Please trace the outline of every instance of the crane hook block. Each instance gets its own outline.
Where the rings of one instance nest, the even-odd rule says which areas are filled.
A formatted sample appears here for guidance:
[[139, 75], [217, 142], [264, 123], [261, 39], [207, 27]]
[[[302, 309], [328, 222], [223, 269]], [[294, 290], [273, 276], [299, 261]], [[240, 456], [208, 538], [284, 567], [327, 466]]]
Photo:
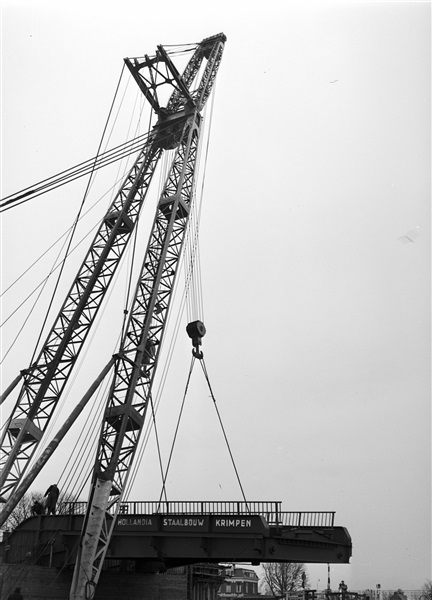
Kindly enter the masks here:
[[194, 348], [192, 352], [195, 357], [199, 359], [203, 359], [203, 352], [199, 351], [199, 347], [202, 343], [202, 337], [206, 334], [206, 329], [204, 325], [201, 321], [197, 320], [188, 324], [186, 328], [187, 333], [192, 340], [192, 344]]

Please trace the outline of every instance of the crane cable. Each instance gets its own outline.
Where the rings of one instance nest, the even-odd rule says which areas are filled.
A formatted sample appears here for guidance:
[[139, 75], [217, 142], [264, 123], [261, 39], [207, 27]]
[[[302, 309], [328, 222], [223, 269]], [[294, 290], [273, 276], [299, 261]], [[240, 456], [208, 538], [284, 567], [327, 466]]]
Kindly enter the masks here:
[[[157, 512], [159, 511], [163, 495], [167, 501], [166, 483], [175, 445], [177, 439], [180, 423], [182, 416], [192, 374], [196, 359], [195, 355], [193, 355], [190, 366], [182, 401], [172, 443], [170, 452], [165, 471], [162, 475], [162, 488], [159, 499]], [[236, 476], [247, 510], [250, 514], [250, 510], [249, 506], [234, 458], [216, 401], [203, 356], [199, 360], [201, 364], [203, 371], [211, 396], [224, 437]], [[159, 458], [160, 456], [160, 449], [158, 444]], [[154, 412], [152, 417], [155, 418]]]
[[[69, 473], [65, 473], [72, 458], [72, 453], [70, 456], [68, 462], [64, 467], [60, 479], [65, 475], [66, 478], [65, 484], [70, 488], [71, 484], [74, 489], [69, 495], [77, 494], [76, 487], [81, 485], [80, 494], [87, 480], [88, 476], [84, 475], [85, 470], [81, 469], [79, 477], [81, 481], [74, 479], [73, 471], [78, 459], [83, 467], [81, 460], [85, 452], [83, 444], [80, 444], [78, 439], [78, 443], [75, 446], [75, 448], [81, 448], [81, 452], [75, 453], [76, 458], [69, 470]], [[96, 419], [102, 411], [102, 404], [103, 398], [101, 397], [97, 402], [99, 406], [98, 407], [92, 418], [93, 425], [89, 427], [88, 423], [91, 417], [87, 421], [87, 425], [81, 431], [79, 438], [85, 435], [87, 440], [84, 440], [86, 450], [90, 444], [95, 444], [92, 434], [97, 428]], [[84, 356], [81, 361], [81, 366], [79, 364], [74, 376], [74, 378], [69, 385], [69, 390], [70, 390], [77, 376], [77, 372], [85, 362], [85, 355], [87, 354], [88, 346]], [[56, 415], [47, 431], [47, 434], [52, 429], [56, 420]], [[109, 298], [112, 294], [113, 290], [116, 286], [114, 280], [114, 284], [108, 293]], [[62, 407], [65, 403], [69, 392], [66, 392], [62, 405]], [[83, 462], [88, 464], [94, 452], [91, 452], [90, 459], [84, 460]], [[129, 279], [129, 283], [125, 285], [128, 287], [127, 294], [129, 293], [130, 287], [130, 277]], [[107, 306], [106, 303], [103, 307], [102, 314], [104, 313]], [[135, 248], [134, 249], [131, 264], [133, 264]], [[118, 270], [114, 278], [117, 279], [119, 274]], [[141, 215], [141, 211], [137, 218], [137, 224]], [[98, 394], [101, 394], [101, 386], [98, 391]], [[115, 346], [116, 348], [118, 345], [118, 339]], [[94, 338], [95, 332], [94, 330], [92, 335]], [[150, 122], [148, 127], [150, 130]], [[84, 476], [84, 481], [81, 480]], [[99, 320], [101, 317], [99, 314]]]
[[[199, 253], [199, 225], [201, 218], [202, 201], [209, 147], [211, 126], [213, 111], [215, 91], [215, 86], [212, 93], [209, 123], [207, 134], [207, 143], [203, 144], [205, 135], [201, 137], [203, 143], [199, 144], [196, 168], [197, 171], [201, 159], [202, 149], [205, 145], [203, 176], [198, 194], [194, 193], [191, 213], [188, 228], [188, 234], [182, 259], [185, 273], [185, 283], [179, 309], [174, 327], [174, 333], [168, 349], [168, 354], [154, 402], [151, 394], [150, 398], [152, 413], [152, 421], [147, 423], [146, 430], [143, 434], [134, 464], [132, 468], [132, 472], [126, 487], [124, 497], [128, 497], [134, 484], [143, 455], [149, 441], [151, 429], [155, 427], [156, 443], [158, 445], [158, 436], [156, 422], [156, 415], [161, 399], [177, 339], [183, 313], [186, 305], [188, 321], [189, 322], [204, 314], [203, 299]], [[178, 288], [179, 278], [177, 277], [173, 294], [175, 298]], [[163, 469], [160, 456], [160, 450], [158, 446], [160, 468], [163, 480]], [[168, 314], [168, 322], [172, 315]]]
[[210, 382], [206, 365], [203, 356], [200, 361], [203, 371], [214, 405], [222, 430], [227, 446], [231, 459], [244, 501], [248, 511], [250, 513], [249, 507], [239, 475], [234, 459], [227, 436], [221, 417], [212, 388]]
[[[76, 217], [75, 217], [66, 251], [67, 256], [71, 247], [80, 218], [82, 212], [93, 180], [97, 158], [100, 152], [108, 126], [109, 121], [113, 110], [115, 101], [117, 96], [124, 70], [124, 64], [123, 66], [111, 105], [101, 137], [91, 173]], [[66, 262], [63, 262], [52, 295], [45, 318], [42, 324], [32, 357], [31, 362], [32, 364], [34, 362], [37, 350], [43, 334], [44, 329], [48, 319], [60, 282], [64, 268]]]
[[[117, 340], [116, 349], [119, 345], [122, 338], [123, 340], [127, 319], [128, 319], [130, 298], [132, 285], [133, 267], [135, 263], [135, 259], [137, 247], [137, 239], [138, 225], [142, 212], [140, 212], [137, 217], [136, 227], [134, 231], [132, 247], [129, 244], [129, 252], [130, 254], [128, 270], [129, 274], [125, 286], [125, 296], [123, 314], [122, 330]], [[93, 417], [93, 426], [89, 427], [86, 440], [86, 448], [91, 444], [96, 446], [97, 443], [91, 435], [91, 433], [98, 430], [97, 424], [95, 422], [96, 417], [102, 412], [102, 407], [104, 404], [104, 399], [106, 396], [106, 390], [101, 396], [100, 405]], [[84, 455], [84, 451], [78, 453], [78, 455], [69, 471], [69, 475], [66, 475], [67, 479], [72, 479], [72, 469], [79, 459]], [[83, 482], [79, 494], [82, 490], [89, 476], [88, 474], [83, 477], [83, 470], [80, 477]], [[148, 130], [150, 133], [152, 115], [150, 114], [148, 125]], [[110, 294], [116, 286], [112, 286]], [[92, 470], [89, 466], [89, 472]], [[64, 474], [65, 470], [64, 468], [62, 475]], [[76, 489], [76, 482], [74, 486]]]
[[167, 500], [166, 487], [166, 482], [171, 461], [177, 436], [179, 430], [180, 422], [182, 416], [187, 393], [189, 388], [189, 385], [192, 373], [196, 358], [193, 355], [190, 367], [184, 393], [176, 427], [174, 434], [170, 452], [164, 475], [162, 473], [162, 488], [159, 500], [159, 503], [157, 511], [159, 511], [163, 494]]

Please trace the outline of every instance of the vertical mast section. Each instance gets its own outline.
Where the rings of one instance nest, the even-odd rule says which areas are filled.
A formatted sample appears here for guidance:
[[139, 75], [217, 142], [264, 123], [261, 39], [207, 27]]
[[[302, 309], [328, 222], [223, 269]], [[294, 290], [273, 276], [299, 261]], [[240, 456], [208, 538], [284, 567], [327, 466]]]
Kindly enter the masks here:
[[[221, 58], [226, 37], [222, 34], [201, 42], [203, 46], [193, 57], [200, 56], [200, 61], [192, 59], [185, 71], [186, 75], [163, 112], [162, 118], [172, 135], [163, 143], [178, 147], [159, 202], [127, 325], [116, 361], [115, 374], [108, 397], [103, 421], [87, 511], [83, 527], [81, 542], [76, 561], [70, 600], [85, 600], [88, 587], [94, 590], [97, 584], [114, 527], [120, 504], [146, 415], [174, 284], [185, 236], [194, 191], [195, 171], [202, 117], [199, 112], [204, 106], [212, 87]], [[205, 57], [208, 61], [201, 80], [193, 94], [184, 93], [184, 85], [190, 86], [199, 68], [198, 63]], [[138, 71], [143, 65], [128, 65], [141, 88], [143, 81]], [[172, 70], [174, 80], [179, 76]]]

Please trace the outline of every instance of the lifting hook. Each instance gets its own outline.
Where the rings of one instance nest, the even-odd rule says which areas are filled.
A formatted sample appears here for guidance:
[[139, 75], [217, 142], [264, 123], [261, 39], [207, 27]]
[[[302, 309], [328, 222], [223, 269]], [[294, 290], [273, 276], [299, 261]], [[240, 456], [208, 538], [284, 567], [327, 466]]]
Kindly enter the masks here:
[[197, 320], [188, 324], [186, 330], [189, 336], [192, 340], [193, 349], [192, 353], [194, 357], [200, 360], [203, 358], [203, 353], [199, 349], [202, 343], [202, 337], [206, 334], [206, 329], [204, 325], [201, 321]]

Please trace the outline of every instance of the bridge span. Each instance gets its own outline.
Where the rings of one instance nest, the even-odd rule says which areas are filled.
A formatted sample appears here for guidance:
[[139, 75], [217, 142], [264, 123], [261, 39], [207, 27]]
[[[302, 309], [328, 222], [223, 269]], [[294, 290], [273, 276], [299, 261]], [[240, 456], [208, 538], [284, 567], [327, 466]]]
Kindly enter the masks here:
[[[349, 563], [352, 551], [351, 538], [346, 528], [335, 525], [335, 512], [282, 511], [281, 502], [125, 502], [121, 506], [106, 558], [106, 565], [125, 562], [137, 572], [156, 572], [177, 566], [198, 563], [249, 562], [255, 564], [266, 562], [341, 563]], [[53, 516], [36, 516], [23, 521], [1, 545], [4, 562], [11, 563], [30, 562], [37, 565], [66, 568], [74, 565], [84, 519], [86, 503], [65, 503], [59, 507], [60, 514]]]

